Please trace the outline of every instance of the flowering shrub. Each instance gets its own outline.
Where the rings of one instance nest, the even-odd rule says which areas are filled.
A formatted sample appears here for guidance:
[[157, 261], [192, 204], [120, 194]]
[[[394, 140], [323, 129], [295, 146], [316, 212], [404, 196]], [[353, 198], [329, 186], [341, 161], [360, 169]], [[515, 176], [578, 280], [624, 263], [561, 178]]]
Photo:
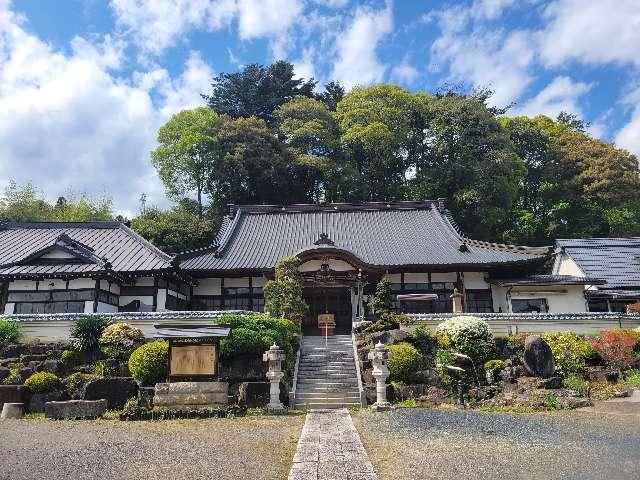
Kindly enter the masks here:
[[102, 333], [99, 341], [101, 349], [107, 357], [123, 360], [127, 360], [131, 353], [140, 343], [144, 341], [144, 334], [140, 329], [131, 326], [124, 322], [117, 322], [105, 328]]
[[608, 367], [620, 370], [626, 369], [631, 367], [636, 359], [634, 348], [638, 342], [638, 338], [628, 330], [624, 329], [601, 331], [598, 336], [592, 338], [591, 343], [598, 352], [605, 362]]
[[410, 383], [415, 377], [416, 372], [422, 369], [424, 365], [424, 359], [422, 355], [414, 346], [407, 342], [402, 342], [397, 344], [388, 345], [387, 348], [391, 353], [391, 357], [388, 359], [387, 364], [390, 373], [389, 380]]
[[25, 382], [25, 386], [27, 386], [32, 393], [48, 393], [58, 388], [60, 384], [60, 379], [54, 374], [47, 372], [38, 372], [30, 376]]
[[593, 356], [594, 349], [590, 343], [579, 337], [573, 332], [555, 332], [553, 333], [544, 333], [541, 337], [549, 346], [553, 354], [556, 368], [556, 372], [563, 376], [568, 376], [572, 374], [582, 375], [586, 367], [586, 359]]
[[438, 344], [442, 347], [448, 343], [455, 350], [471, 357], [476, 364], [482, 364], [491, 357], [495, 350], [495, 346], [493, 334], [488, 324], [484, 321], [476, 317], [468, 316], [457, 316], [449, 319], [439, 324], [436, 328], [436, 335], [438, 339]]

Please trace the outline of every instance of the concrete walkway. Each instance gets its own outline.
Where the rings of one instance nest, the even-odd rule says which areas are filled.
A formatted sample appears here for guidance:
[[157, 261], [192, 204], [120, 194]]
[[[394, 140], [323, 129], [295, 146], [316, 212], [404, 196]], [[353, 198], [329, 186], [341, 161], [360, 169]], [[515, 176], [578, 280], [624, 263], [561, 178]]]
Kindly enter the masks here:
[[313, 410], [307, 414], [306, 421], [299, 440], [292, 468], [289, 474], [289, 480], [376, 480], [376, 475], [347, 409], [337, 409], [335, 410]]
[[640, 416], [640, 390], [635, 388], [630, 397], [617, 398], [604, 401], [596, 401], [592, 407], [585, 407], [576, 410], [580, 411], [594, 413], [629, 415]]

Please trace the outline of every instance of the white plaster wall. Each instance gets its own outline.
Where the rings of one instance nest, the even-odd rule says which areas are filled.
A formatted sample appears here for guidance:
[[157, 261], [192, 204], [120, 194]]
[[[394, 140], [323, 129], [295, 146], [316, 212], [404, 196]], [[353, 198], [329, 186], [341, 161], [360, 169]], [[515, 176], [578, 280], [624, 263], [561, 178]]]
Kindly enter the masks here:
[[584, 295], [584, 286], [567, 285], [563, 286], [546, 286], [521, 288], [515, 287], [511, 292], [512, 299], [524, 299], [547, 298], [549, 313], [581, 313], [587, 311]]
[[404, 282], [407, 283], [428, 283], [428, 273], [405, 273], [404, 276]]
[[241, 277], [237, 278], [225, 278], [224, 282], [224, 286], [225, 288], [230, 287], [249, 287], [249, 277]]
[[138, 277], [140, 278], [136, 278], [136, 281], [135, 285], [138, 286], [154, 286], [154, 278], [152, 277]]
[[85, 301], [84, 304], [84, 313], [93, 313], [93, 309], [94, 303], [93, 301]]
[[263, 287], [266, 283], [267, 279], [263, 276], [259, 277], [252, 277], [252, 283], [253, 287]]
[[117, 313], [118, 311], [118, 307], [100, 302], [98, 302], [97, 311], [99, 313]]
[[392, 283], [401, 283], [401, 274], [386, 274], [385, 277], [386, 278]]
[[6, 303], [5, 306], [4, 313], [7, 314], [12, 314], [14, 313], [15, 303]]
[[78, 289], [95, 288], [95, 280], [90, 278], [80, 278], [76, 279], [69, 279], [69, 289]]
[[119, 300], [119, 304], [120, 306], [124, 306], [135, 300], [140, 300], [141, 302], [146, 304], [150, 306], [153, 306], [153, 297], [151, 296], [120, 296]]
[[198, 280], [198, 285], [193, 287], [193, 295], [221, 295], [221, 278], [204, 278]]
[[356, 268], [347, 262], [337, 259], [321, 260], [310, 260], [300, 265], [299, 271], [303, 272], [312, 271], [316, 271], [320, 269], [322, 264], [327, 263], [329, 264], [330, 269], [337, 271], [343, 271], [356, 270]]
[[489, 289], [489, 284], [485, 281], [486, 273], [484, 272], [464, 272], [463, 275], [464, 285], [466, 289]]
[[166, 309], [167, 290], [165, 289], [158, 289], [157, 296], [157, 300], [156, 311], [165, 311]]
[[10, 291], [25, 290], [29, 291], [30, 290], [36, 290], [36, 282], [27, 280], [16, 280], [9, 282], [8, 290]]
[[559, 255], [556, 258], [553, 269], [553, 274], [562, 275], [571, 275], [580, 277], [584, 277], [586, 276], [584, 272], [574, 260], [570, 256], [563, 252]]
[[56, 249], [41, 256], [40, 258], [57, 259], [64, 259], [75, 258], [75, 256], [67, 252], [60, 250]]
[[507, 288], [504, 287], [492, 286], [492, 291], [493, 307], [495, 312], [500, 312], [506, 313], [510, 311], [509, 304], [507, 303], [506, 296]]
[[[435, 272], [431, 274], [431, 281], [434, 282], [456, 282], [457, 280], [457, 276], [456, 272], [444, 272], [440, 273], [440, 272], [435, 273]], [[405, 276], [405, 282], [406, 280], [406, 274]]]

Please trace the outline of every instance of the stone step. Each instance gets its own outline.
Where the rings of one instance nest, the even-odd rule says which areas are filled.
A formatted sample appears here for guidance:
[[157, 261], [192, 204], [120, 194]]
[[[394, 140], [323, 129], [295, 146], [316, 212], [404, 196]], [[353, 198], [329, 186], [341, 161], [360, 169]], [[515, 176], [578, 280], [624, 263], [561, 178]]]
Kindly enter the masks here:
[[332, 394], [331, 397], [325, 394], [313, 393], [305, 393], [297, 394], [296, 392], [296, 403], [309, 402], [340, 403], [355, 403], [359, 402], [360, 398], [358, 394], [348, 395], [347, 394], [343, 395]]
[[344, 402], [336, 403], [314, 402], [295, 402], [295, 408], [306, 408], [310, 410], [315, 409], [333, 409], [355, 407], [359, 407], [361, 406], [359, 402]]
[[349, 379], [335, 381], [328, 381], [324, 379], [299, 379], [298, 384], [301, 385], [312, 385], [320, 387], [333, 387], [337, 388], [342, 387], [350, 387], [358, 385], [357, 378]]
[[296, 398], [304, 398], [309, 395], [315, 395], [324, 397], [343, 396], [354, 397], [359, 398], [359, 391], [357, 388], [343, 389], [332, 389], [320, 388], [318, 389], [300, 389], [295, 393]]

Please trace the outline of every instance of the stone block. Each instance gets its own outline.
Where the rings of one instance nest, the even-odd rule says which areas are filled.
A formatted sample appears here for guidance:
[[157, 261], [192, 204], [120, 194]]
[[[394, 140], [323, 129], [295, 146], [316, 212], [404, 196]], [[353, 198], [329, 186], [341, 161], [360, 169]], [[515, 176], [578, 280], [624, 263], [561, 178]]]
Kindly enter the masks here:
[[239, 385], [238, 394], [238, 403], [250, 408], [261, 407], [265, 406], [270, 401], [270, 386], [269, 382], [243, 382]]
[[25, 364], [27, 364], [32, 361], [35, 361], [42, 362], [48, 359], [47, 355], [45, 354], [25, 354], [20, 356], [20, 361]]
[[24, 403], [4, 403], [1, 409], [0, 419], [19, 419], [23, 417], [24, 411]]
[[122, 409], [127, 400], [137, 396], [138, 390], [138, 386], [134, 379], [130, 377], [106, 377], [90, 381], [83, 387], [82, 400], [92, 400], [107, 399], [108, 409]]
[[93, 401], [83, 400], [57, 401], [47, 402], [44, 406], [45, 415], [49, 418], [58, 419], [96, 418], [102, 416], [107, 411], [107, 400], [102, 399]]
[[178, 407], [183, 406], [187, 407], [192, 406], [207, 406], [226, 405], [228, 402], [228, 383], [224, 382], [176, 382], [172, 383], [162, 383], [156, 384], [153, 402], [154, 406]]
[[555, 371], [555, 365], [552, 351], [546, 342], [540, 336], [534, 335], [530, 335], [525, 339], [524, 354], [524, 365], [530, 375], [538, 377], [547, 378], [551, 377]]
[[0, 383], [6, 378], [10, 375], [11, 371], [8, 367], [0, 367]]
[[0, 385], [0, 410], [4, 403], [22, 403], [27, 404], [30, 396], [30, 392], [28, 388], [22, 385]]
[[34, 413], [40, 413], [44, 412], [44, 407], [47, 402], [58, 401], [66, 399], [66, 393], [61, 391], [52, 391], [54, 392], [44, 393], [32, 394], [29, 401], [27, 408], [29, 412]]
[[18, 372], [22, 378], [24, 380], [25, 380], [31, 376], [36, 371], [31, 368], [27, 367], [26, 367], [18, 369]]

